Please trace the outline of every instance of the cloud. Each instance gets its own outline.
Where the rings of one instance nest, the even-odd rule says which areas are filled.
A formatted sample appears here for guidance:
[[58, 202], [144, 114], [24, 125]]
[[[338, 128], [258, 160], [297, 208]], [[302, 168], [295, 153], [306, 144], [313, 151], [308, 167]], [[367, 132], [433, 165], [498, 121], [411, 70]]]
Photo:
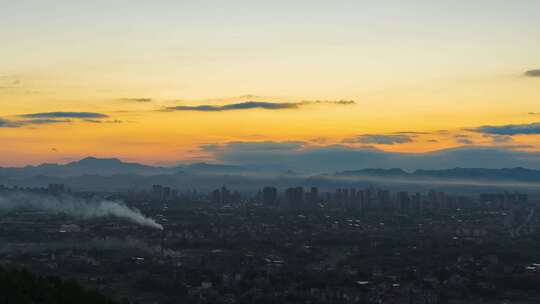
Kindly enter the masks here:
[[343, 143], [347, 143], [351, 144], [354, 143], [371, 144], [388, 145], [401, 144], [413, 142], [413, 136], [405, 134], [394, 134], [390, 135], [380, 134], [364, 134], [366, 135], [361, 135], [357, 137], [352, 138], [348, 138], [343, 141]]
[[213, 105], [209, 104], [196, 106], [182, 105], [165, 108], [164, 111], [190, 111], [213, 112], [256, 109], [275, 110], [297, 109], [302, 106], [316, 104], [350, 105], [355, 104], [355, 101], [349, 100], [339, 100], [335, 101], [321, 100], [315, 101], [289, 102], [279, 102], [257, 101], [249, 101], [220, 105]]
[[467, 138], [458, 138], [457, 137], [456, 142], [464, 145], [472, 145], [473, 143], [474, 142]]
[[432, 134], [428, 132], [411, 131], [401, 131], [399, 132], [395, 132], [391, 134], [395, 134], [412, 135], [423, 135]]
[[21, 126], [14, 122], [6, 119], [0, 118], [0, 128], [15, 128]]
[[540, 134], [540, 123], [536, 123], [524, 124], [515, 124], [496, 126], [483, 126], [470, 130], [477, 132], [486, 134], [499, 135], [510, 135], [508, 136], [517, 135], [529, 135]]
[[524, 76], [529, 77], [540, 77], [540, 69], [534, 69], [532, 70], [526, 71], [524, 74]]
[[199, 145], [199, 149], [202, 151], [207, 152], [217, 152], [223, 149], [223, 146], [216, 144], [205, 144], [200, 146]]
[[301, 141], [294, 141], [276, 142], [272, 141], [250, 142], [243, 142], [238, 141], [234, 142], [230, 142], [223, 144], [207, 144], [200, 146], [200, 149], [206, 152], [220, 152], [229, 151], [236, 150], [234, 151], [257, 152], [266, 152], [270, 151], [274, 152], [285, 151], [293, 151], [298, 150], [305, 146], [308, 143]]
[[223, 105], [211, 105], [189, 106], [179, 105], [181, 106], [168, 107], [164, 109], [167, 111], [191, 111], [212, 112], [231, 111], [236, 110], [259, 109], [273, 110], [290, 109], [295, 109], [299, 107], [300, 103], [282, 103], [268, 102], [250, 101], [245, 102]]
[[68, 123], [72, 121], [65, 119], [39, 119], [23, 120], [19, 120], [17, 121], [0, 118], [0, 128], [17, 128], [25, 126], [34, 125], [44, 125], [49, 124], [64, 123]]
[[[503, 146], [493, 147], [467, 146], [424, 153], [410, 153], [388, 152], [371, 147], [351, 147], [342, 145], [310, 146], [306, 144], [295, 144], [275, 142], [269, 142], [265, 144], [244, 142], [245, 143], [227, 144], [219, 145], [219, 149], [212, 153], [214, 159], [220, 162], [260, 169], [272, 170], [279, 172], [290, 170], [301, 172], [331, 172], [369, 168], [401, 168], [406, 170], [425, 169], [444, 169], [457, 167], [482, 168], [497, 168], [524, 167], [540, 169], [540, 153], [534, 152], [519, 151], [520, 146]], [[273, 150], [264, 149], [269, 146], [278, 147]]]
[[25, 118], [66, 118], [95, 119], [108, 118], [109, 116], [105, 114], [100, 113], [88, 112], [44, 112], [42, 113], [38, 113], [26, 114], [18, 115], [18, 117]]
[[261, 142], [231, 142], [227, 144], [227, 148], [234, 149], [241, 149], [245, 151], [287, 151], [300, 149], [306, 145], [306, 143], [302, 141], [288, 141], [282, 142], [266, 141]]
[[105, 114], [90, 112], [44, 112], [40, 113], [22, 114], [14, 117], [14, 119], [10, 119], [0, 118], [0, 128], [17, 128], [35, 125], [43, 125], [65, 123], [70, 123], [74, 120], [78, 120], [90, 123], [120, 123], [123, 121], [117, 120], [103, 120], [103, 118], [108, 118], [109, 116]]
[[14, 76], [3, 75], [5, 76], [0, 76], [0, 89], [13, 89], [20, 88], [21, 84], [21, 80]]
[[494, 144], [505, 143], [512, 142], [513, 140], [512, 136], [506, 135], [500, 135], [484, 134], [483, 137], [488, 138], [490, 138]]
[[106, 120], [88, 119], [84, 119], [83, 121], [85, 122], [98, 124], [107, 123], [117, 124], [118, 123], [123, 123], [123, 121], [121, 120]]
[[345, 105], [353, 105], [357, 103], [353, 100], [316, 100], [312, 101], [306, 100], [307, 101], [302, 101], [301, 104], [326, 104]]
[[31, 120], [17, 121], [16, 123], [23, 125], [42, 125], [49, 124], [64, 123], [68, 123], [72, 121], [68, 119], [33, 119]]
[[318, 144], [323, 144], [328, 142], [328, 139], [324, 137], [317, 137], [309, 139], [310, 142]]
[[128, 102], [145, 103], [151, 102], [154, 100], [151, 98], [121, 98], [118, 100]]
[[459, 134], [455, 134], [454, 137], [457, 143], [465, 145], [472, 145], [473, 143], [472, 139], [471, 141], [468, 135]]

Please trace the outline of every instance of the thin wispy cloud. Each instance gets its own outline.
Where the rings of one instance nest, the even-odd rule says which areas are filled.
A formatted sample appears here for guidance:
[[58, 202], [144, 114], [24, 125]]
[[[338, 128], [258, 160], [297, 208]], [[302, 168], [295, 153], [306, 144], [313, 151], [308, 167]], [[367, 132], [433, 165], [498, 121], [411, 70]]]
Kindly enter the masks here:
[[18, 117], [25, 118], [70, 118], [91, 119], [95, 119], [108, 118], [109, 116], [105, 114], [100, 113], [88, 112], [43, 112], [41, 113], [35, 113], [18, 115]]
[[307, 104], [305, 105], [312, 104], [326, 104], [345, 105], [353, 105], [357, 103], [353, 100], [314, 100], [312, 101], [308, 100], [304, 100], [306, 101], [302, 101], [301, 104]]
[[68, 119], [34, 119], [30, 120], [18, 121], [17, 123], [24, 125], [40, 125], [51, 124], [64, 123], [68, 123], [72, 121]]
[[114, 124], [123, 123], [123, 121], [121, 120], [106, 120], [88, 119], [84, 119], [83, 121], [85, 122], [99, 124], [105, 124], [109, 123], [110, 124]]
[[317, 104], [351, 105], [356, 103], [350, 100], [326, 101], [320, 101], [285, 102], [252, 101], [247, 101], [243, 102], [220, 105], [209, 104], [192, 106], [193, 105], [181, 105], [164, 108], [164, 111], [189, 111], [212, 112], [234, 111], [239, 110], [261, 109], [268, 110], [280, 110], [297, 109], [303, 106]]
[[253, 152], [255, 151], [264, 152], [275, 151], [273, 152], [284, 151], [291, 151], [298, 150], [302, 148], [307, 146], [307, 143], [303, 141], [283, 141], [285, 142], [265, 141], [251, 142], [247, 141], [236, 141], [223, 144], [206, 144], [199, 147], [202, 151], [207, 152], [216, 152], [233, 150], [238, 151], [249, 151]]
[[120, 98], [119, 101], [129, 102], [140, 103], [148, 103], [153, 101], [153, 99], [151, 98]]
[[399, 132], [395, 132], [392, 134], [396, 134], [411, 135], [421, 135], [432, 134], [429, 132], [411, 131], [401, 131]]
[[471, 145], [474, 143], [470, 138], [468, 135], [461, 134], [458, 134], [454, 135], [454, 138], [457, 143], [464, 145]]
[[15, 128], [20, 126], [18, 125], [14, 122], [6, 119], [0, 118], [0, 128]]
[[216, 144], [205, 144], [200, 146], [199, 145], [199, 149], [204, 152], [216, 152], [220, 151], [223, 147], [222, 145]]
[[106, 114], [90, 112], [43, 112], [39, 113], [22, 114], [8, 118], [0, 118], [0, 128], [17, 128], [30, 126], [47, 125], [54, 124], [71, 123], [75, 121], [94, 123], [120, 123], [123, 121], [117, 120], [103, 120], [110, 117]]
[[194, 106], [182, 105], [171, 107], [164, 108], [167, 111], [190, 111], [213, 112], [232, 111], [237, 110], [260, 109], [270, 110], [274, 110], [295, 109], [299, 107], [300, 103], [283, 103], [267, 102], [249, 101], [245, 102], [223, 105], [204, 105]]
[[17, 128], [26, 126], [37, 125], [46, 125], [50, 124], [67, 123], [72, 122], [68, 119], [41, 119], [19, 120], [11, 120], [0, 118], [0, 128]]
[[0, 76], [0, 89], [15, 89], [21, 87], [21, 80], [14, 76], [13, 76], [3, 75], [5, 76]]
[[508, 143], [513, 141], [513, 140], [512, 136], [506, 135], [498, 135], [488, 134], [484, 134], [483, 136], [492, 140], [492, 143], [497, 144], [504, 143]]
[[527, 71], [523, 74], [527, 77], [540, 77], [540, 69], [535, 69]]
[[467, 138], [457, 138], [456, 141], [457, 143], [465, 145], [472, 145], [474, 142], [471, 140]]
[[353, 144], [357, 143], [366, 144], [391, 145], [398, 144], [402, 144], [409, 143], [413, 142], [413, 136], [405, 134], [365, 134], [359, 136], [345, 139], [342, 143]]

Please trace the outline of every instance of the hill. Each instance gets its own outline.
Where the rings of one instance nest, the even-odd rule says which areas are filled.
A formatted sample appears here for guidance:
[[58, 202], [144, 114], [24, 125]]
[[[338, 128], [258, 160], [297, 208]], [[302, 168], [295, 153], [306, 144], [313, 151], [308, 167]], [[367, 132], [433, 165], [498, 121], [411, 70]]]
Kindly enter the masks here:
[[0, 268], [0, 303], [35, 304], [33, 303], [46, 304], [70, 304], [74, 303], [83, 304], [115, 304], [115, 302], [94, 291], [85, 289], [75, 282], [62, 280], [56, 277], [48, 277], [46, 278], [37, 276], [25, 270], [17, 270]]

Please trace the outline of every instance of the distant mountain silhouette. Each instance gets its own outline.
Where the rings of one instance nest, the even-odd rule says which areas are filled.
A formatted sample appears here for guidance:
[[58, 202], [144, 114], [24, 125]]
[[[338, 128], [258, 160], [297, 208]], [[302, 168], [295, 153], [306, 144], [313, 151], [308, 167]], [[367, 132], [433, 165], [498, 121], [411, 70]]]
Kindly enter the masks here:
[[88, 157], [83, 159], [65, 164], [44, 164], [36, 166], [29, 166], [18, 168], [0, 168], [0, 177], [24, 178], [40, 176], [59, 177], [72, 177], [85, 175], [108, 176], [123, 174], [134, 174], [147, 176], [165, 174], [174, 174], [186, 172], [197, 173], [238, 173], [248, 171], [247, 169], [239, 166], [217, 164], [199, 163], [169, 167], [152, 166], [128, 162], [124, 162], [116, 158], [104, 158]]
[[43, 187], [51, 183], [62, 183], [73, 189], [104, 190], [149, 189], [154, 183], [190, 189], [202, 189], [219, 187], [225, 185], [238, 189], [251, 190], [269, 185], [277, 186], [282, 188], [292, 186], [340, 187], [347, 183], [356, 186], [378, 184], [382, 186], [404, 184], [408, 185], [412, 183], [422, 187], [428, 187], [453, 184], [495, 186], [502, 183], [509, 186], [518, 183], [526, 183], [530, 186], [540, 182], [540, 170], [527, 169], [521, 167], [501, 169], [469, 168], [458, 168], [439, 170], [419, 170], [408, 172], [398, 168], [389, 169], [373, 168], [343, 171], [329, 174], [324, 172], [308, 174], [291, 170], [285, 171], [257, 170], [237, 165], [200, 163], [167, 167], [153, 166], [127, 162], [114, 158], [103, 159], [92, 157], [88, 157], [77, 161], [65, 164], [47, 164], [17, 168], [0, 168], [0, 184], [15, 186]]
[[470, 180], [505, 180], [512, 181], [533, 182], [540, 181], [540, 170], [527, 169], [520, 167], [514, 168], [493, 169], [477, 168], [458, 168], [439, 170], [417, 170], [411, 173], [409, 173], [400, 169], [366, 169], [340, 172], [335, 174], [338, 176], [361, 176], [384, 177], [389, 177], [430, 178], [447, 179]]
[[44, 164], [36, 166], [28, 166], [21, 168], [0, 168], [0, 175], [14, 177], [18, 178], [36, 176], [40, 175], [61, 177], [85, 175], [86, 174], [106, 176], [117, 174], [137, 174], [146, 175], [164, 173], [168, 172], [170, 169], [159, 167], [155, 167], [134, 163], [127, 163], [115, 158], [102, 159], [93, 157], [88, 157], [81, 160], [65, 164]]

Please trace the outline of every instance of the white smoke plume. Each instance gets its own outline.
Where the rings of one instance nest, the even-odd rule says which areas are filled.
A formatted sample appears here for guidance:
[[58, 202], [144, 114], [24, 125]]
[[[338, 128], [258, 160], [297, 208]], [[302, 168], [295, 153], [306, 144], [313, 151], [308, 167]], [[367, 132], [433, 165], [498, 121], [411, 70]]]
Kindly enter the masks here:
[[137, 224], [163, 230], [163, 226], [152, 219], [145, 216], [137, 209], [132, 209], [120, 202], [104, 200], [85, 200], [66, 195], [57, 197], [56, 196], [40, 195], [18, 192], [14, 193], [0, 195], [0, 210], [8, 211], [17, 210], [33, 210], [46, 211], [58, 213], [64, 213], [71, 216], [85, 218], [92, 218], [112, 216], [126, 219]]

